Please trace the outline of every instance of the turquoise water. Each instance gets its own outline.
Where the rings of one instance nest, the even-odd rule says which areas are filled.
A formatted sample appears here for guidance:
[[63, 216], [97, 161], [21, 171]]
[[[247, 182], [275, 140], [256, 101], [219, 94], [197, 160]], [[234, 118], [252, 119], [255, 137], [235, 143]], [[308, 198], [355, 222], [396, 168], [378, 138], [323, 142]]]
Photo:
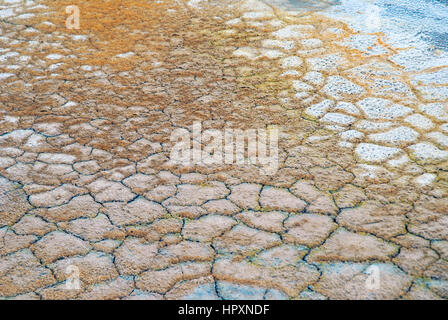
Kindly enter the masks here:
[[[387, 34], [408, 34], [420, 39], [432, 45], [436, 49], [448, 50], [448, 0], [377, 0], [373, 1], [361, 0], [341, 0], [339, 4], [333, 5], [331, 9], [334, 12], [339, 10], [354, 15], [356, 20], [357, 10], [372, 12], [377, 15], [379, 23], [378, 30], [371, 31], [381, 31]], [[299, 0], [290, 0], [294, 2]]]
[[[420, 39], [430, 44], [436, 49], [440, 49], [448, 51], [448, 0], [319, 0], [285, 0], [280, 2], [280, 6], [289, 9], [313, 9], [327, 12], [334, 16], [346, 18], [356, 27], [372, 32], [383, 32], [390, 35], [406, 34]], [[366, 21], [370, 20], [376, 21], [366, 26]], [[267, 3], [271, 0], [265, 0]]]
[[411, 28], [415, 28], [415, 34], [419, 36], [423, 39], [431, 43], [438, 49], [448, 50], [448, 0], [430, 0], [418, 1], [414, 0], [410, 1], [400, 0], [398, 1], [385, 0], [381, 1], [377, 1], [379, 6], [383, 9], [383, 16], [389, 19], [398, 21], [399, 22], [403, 21]]

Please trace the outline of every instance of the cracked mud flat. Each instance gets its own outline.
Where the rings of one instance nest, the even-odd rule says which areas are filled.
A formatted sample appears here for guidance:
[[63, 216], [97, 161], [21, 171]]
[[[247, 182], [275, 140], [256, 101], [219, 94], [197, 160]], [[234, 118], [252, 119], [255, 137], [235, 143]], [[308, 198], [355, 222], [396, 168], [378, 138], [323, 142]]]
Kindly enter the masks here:
[[[72, 31], [65, 28], [67, 1], [33, 1], [5, 0], [0, 6], [0, 181], [0, 298], [17, 299], [448, 299], [448, 72], [443, 51], [433, 50], [435, 65], [411, 49], [388, 44], [383, 33], [356, 31], [340, 19], [312, 10], [283, 11], [256, 1], [222, 1], [218, 3], [171, 1], [77, 1], [81, 12], [81, 29]], [[169, 137], [175, 128], [191, 129], [194, 121], [201, 121], [204, 128], [279, 128], [279, 169], [273, 176], [262, 175], [256, 165], [175, 165], [168, 160], [173, 144]], [[81, 290], [66, 290], [68, 266], [79, 267]], [[365, 288], [372, 266], [379, 270], [380, 288]]]

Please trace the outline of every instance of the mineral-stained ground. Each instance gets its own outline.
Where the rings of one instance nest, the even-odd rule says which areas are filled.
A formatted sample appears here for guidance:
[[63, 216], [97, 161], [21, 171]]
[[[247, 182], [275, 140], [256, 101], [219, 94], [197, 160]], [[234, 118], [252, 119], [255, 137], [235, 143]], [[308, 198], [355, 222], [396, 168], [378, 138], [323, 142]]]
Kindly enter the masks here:
[[[387, 44], [381, 33], [364, 34], [348, 27], [344, 22], [308, 10], [284, 11], [255, 0], [209, 2], [118, 0], [2, 0], [0, 10], [0, 297], [15, 299], [448, 299], [448, 73], [444, 66], [413, 70], [401, 65], [407, 51]], [[279, 129], [279, 168], [274, 175], [261, 174], [258, 164], [183, 165], [170, 162], [171, 134], [177, 127], [191, 130], [194, 121], [201, 122], [204, 129], [249, 128]], [[80, 29], [66, 28], [66, 6], [78, 5], [80, 13]], [[70, 289], [66, 282], [74, 265], [79, 271], [80, 289]]]

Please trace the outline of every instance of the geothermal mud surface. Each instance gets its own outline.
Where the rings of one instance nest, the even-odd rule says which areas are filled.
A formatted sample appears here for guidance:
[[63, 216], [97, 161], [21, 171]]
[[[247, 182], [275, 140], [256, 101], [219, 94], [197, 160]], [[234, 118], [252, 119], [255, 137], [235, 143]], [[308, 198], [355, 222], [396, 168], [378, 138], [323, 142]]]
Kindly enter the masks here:
[[[254, 0], [212, 3], [193, 1], [78, 1], [82, 22], [79, 30], [65, 28], [66, 7], [71, 1], [5, 0], [0, 6], [0, 297], [18, 299], [440, 299], [448, 298], [448, 68], [416, 58], [415, 50], [388, 44], [381, 32], [364, 33], [318, 11], [283, 11]], [[194, 121], [202, 122], [203, 129], [250, 128], [279, 129], [279, 169], [274, 175], [262, 175], [257, 165], [181, 165], [170, 162], [171, 134], [177, 128], [191, 129]], [[81, 290], [67, 290], [66, 282], [71, 265], [79, 269]], [[378, 276], [376, 286], [367, 286], [373, 273]], [[443, 58], [445, 53], [436, 49], [430, 54]]]

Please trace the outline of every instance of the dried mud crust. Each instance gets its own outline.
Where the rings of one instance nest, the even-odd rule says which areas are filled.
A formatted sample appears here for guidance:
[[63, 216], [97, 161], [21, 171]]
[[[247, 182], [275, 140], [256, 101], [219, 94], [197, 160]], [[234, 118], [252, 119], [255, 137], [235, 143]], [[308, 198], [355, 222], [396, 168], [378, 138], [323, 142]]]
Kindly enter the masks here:
[[[284, 13], [257, 1], [208, 3], [121, 1], [78, 1], [81, 14], [80, 30], [65, 29], [65, 6], [73, 4], [67, 1], [7, 1], [0, 7], [1, 40], [0, 65], [0, 297], [15, 299], [358, 299], [448, 299], [447, 96], [442, 67], [413, 75], [392, 60], [401, 50], [387, 46], [380, 34], [365, 35], [351, 31], [346, 25], [311, 12]], [[278, 173], [264, 177], [257, 166], [174, 166], [168, 161], [171, 148], [170, 134], [177, 128], [191, 129], [193, 121], [202, 121], [204, 128], [280, 128]], [[74, 265], [80, 269], [81, 290], [66, 290], [67, 266]], [[368, 290], [365, 283], [372, 265], [379, 269], [380, 289]]]

